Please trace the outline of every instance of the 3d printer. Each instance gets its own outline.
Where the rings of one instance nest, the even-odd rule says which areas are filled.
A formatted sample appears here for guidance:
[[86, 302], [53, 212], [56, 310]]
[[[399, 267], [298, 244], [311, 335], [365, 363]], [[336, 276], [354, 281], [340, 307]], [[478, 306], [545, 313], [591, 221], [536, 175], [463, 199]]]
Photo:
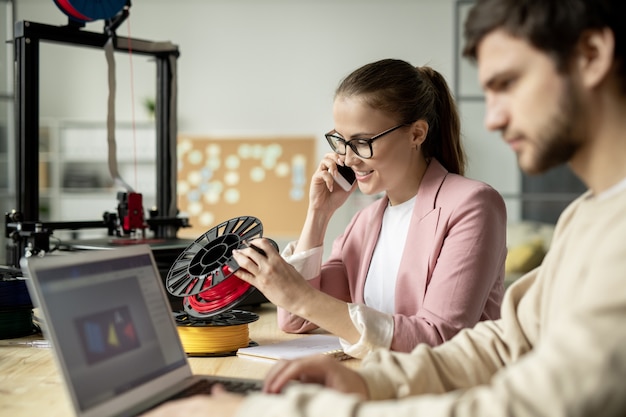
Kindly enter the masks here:
[[[7, 238], [6, 265], [18, 267], [21, 256], [42, 255], [50, 251], [50, 237], [55, 230], [77, 230], [87, 228], [106, 228], [111, 238], [98, 242], [76, 242], [70, 249], [101, 249], [115, 244], [137, 232], [143, 236], [148, 228], [152, 235], [148, 242], [165, 274], [171, 263], [190, 242], [176, 238], [179, 228], [188, 226], [187, 219], [179, 216], [176, 204], [176, 148], [177, 126], [176, 68], [179, 51], [177, 46], [169, 42], [156, 42], [117, 36], [114, 30], [129, 16], [130, 0], [124, 0], [121, 9], [106, 19], [103, 33], [96, 33], [83, 30], [85, 16], [72, 8], [65, 10], [69, 17], [67, 26], [54, 26], [27, 21], [16, 22], [14, 39], [16, 71], [16, 156], [16, 208], [5, 215], [5, 234]], [[141, 194], [128, 189], [118, 193], [117, 212], [109, 213], [105, 212], [101, 220], [87, 221], [44, 222], [39, 220], [39, 152], [39, 48], [42, 41], [88, 48], [104, 48], [108, 43], [115, 51], [146, 55], [154, 59], [157, 73], [155, 120], [156, 134], [156, 205], [145, 218]], [[72, 7], [67, 1], [63, 6]]]

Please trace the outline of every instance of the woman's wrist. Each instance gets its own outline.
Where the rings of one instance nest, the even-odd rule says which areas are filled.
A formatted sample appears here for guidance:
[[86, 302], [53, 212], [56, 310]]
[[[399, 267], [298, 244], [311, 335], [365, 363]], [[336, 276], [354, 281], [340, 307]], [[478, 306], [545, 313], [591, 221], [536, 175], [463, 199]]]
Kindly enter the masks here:
[[331, 216], [317, 211], [310, 211], [307, 214], [300, 237], [298, 240], [296, 247], [296, 251], [299, 252], [321, 246], [323, 246], [325, 235]]

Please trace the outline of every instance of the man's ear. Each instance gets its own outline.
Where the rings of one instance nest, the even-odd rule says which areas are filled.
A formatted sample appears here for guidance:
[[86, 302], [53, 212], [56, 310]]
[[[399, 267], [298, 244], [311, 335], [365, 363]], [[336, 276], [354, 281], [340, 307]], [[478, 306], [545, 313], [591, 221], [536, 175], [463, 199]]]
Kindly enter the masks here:
[[411, 131], [413, 135], [412, 142], [412, 146], [420, 146], [425, 140], [427, 136], [429, 128], [428, 122], [422, 119], [415, 121], [411, 126]]
[[583, 85], [591, 88], [595, 87], [603, 81], [612, 69], [614, 62], [614, 56], [615, 40], [613, 31], [608, 28], [604, 28], [585, 31], [580, 37], [577, 47], [577, 63]]

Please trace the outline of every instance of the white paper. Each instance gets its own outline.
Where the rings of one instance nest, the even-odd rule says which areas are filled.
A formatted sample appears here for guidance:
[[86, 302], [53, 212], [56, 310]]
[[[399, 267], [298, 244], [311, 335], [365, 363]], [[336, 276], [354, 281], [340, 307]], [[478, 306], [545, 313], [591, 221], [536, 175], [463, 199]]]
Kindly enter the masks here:
[[302, 337], [292, 340], [269, 345], [263, 345], [238, 349], [237, 356], [255, 359], [277, 360], [281, 359], [294, 359], [319, 354], [325, 354], [334, 356], [340, 359], [346, 359], [344, 354], [338, 337], [330, 335], [320, 334], [304, 335]]

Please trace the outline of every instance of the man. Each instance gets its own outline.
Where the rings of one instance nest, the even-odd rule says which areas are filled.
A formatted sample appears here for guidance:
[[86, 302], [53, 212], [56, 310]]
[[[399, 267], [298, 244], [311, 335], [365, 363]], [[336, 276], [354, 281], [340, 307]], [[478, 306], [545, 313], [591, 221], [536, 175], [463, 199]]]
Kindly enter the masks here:
[[315, 383], [296, 386], [279, 395], [257, 394], [243, 398], [218, 392], [212, 397], [198, 397], [160, 410], [164, 415], [347, 416], [626, 416], [626, 202], [626, 76], [624, 20], [626, 10], [623, 0], [478, 0], [466, 23], [466, 56], [477, 60], [480, 82], [486, 94], [486, 126], [499, 131], [517, 155], [520, 168], [529, 173], [539, 173], [566, 162], [590, 190], [570, 205], [559, 218], [550, 251], [541, 266], [516, 282], [506, 293], [501, 320], [481, 323], [434, 349], [421, 344], [409, 355], [380, 350], [367, 357], [358, 373], [331, 360], [318, 358], [282, 363], [271, 370], [266, 383], [267, 392], [279, 392], [290, 378]]

